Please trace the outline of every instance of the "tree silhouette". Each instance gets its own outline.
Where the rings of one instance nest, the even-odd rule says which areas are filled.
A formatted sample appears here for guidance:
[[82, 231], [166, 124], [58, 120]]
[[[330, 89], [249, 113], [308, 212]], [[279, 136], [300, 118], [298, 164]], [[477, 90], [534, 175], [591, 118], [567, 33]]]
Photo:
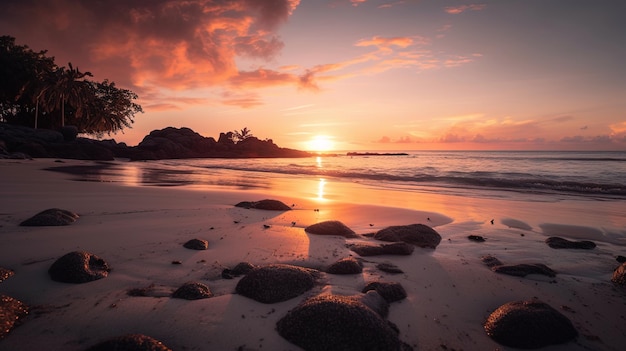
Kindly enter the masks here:
[[246, 127], [245, 127], [239, 131], [236, 130], [232, 132], [232, 135], [231, 140], [235, 143], [242, 141], [253, 136], [250, 130]]
[[[75, 125], [80, 132], [98, 134], [114, 132], [131, 126], [136, 113], [143, 112], [141, 106], [133, 102], [138, 98], [132, 91], [118, 88], [113, 81], [96, 82], [86, 79], [93, 76], [90, 72], [82, 72], [69, 63], [67, 68], [57, 66], [52, 58], [46, 56], [47, 51], [34, 52], [26, 46], [15, 45], [15, 38], [8, 36], [0, 36], [0, 121], [17, 124], [37, 127], [41, 124], [51, 128], [60, 123], [63, 127], [67, 122]], [[40, 119], [40, 114], [48, 117], [45, 121]]]
[[59, 108], [61, 109], [61, 126], [65, 126], [65, 109], [66, 105], [72, 106], [75, 110], [76, 119], [82, 117], [85, 111], [85, 106], [94, 95], [91, 90], [92, 86], [84, 78], [94, 76], [89, 72], [80, 72], [78, 68], [73, 68], [72, 64], [68, 63], [69, 69], [62, 67], [56, 70], [44, 85], [41, 94], [43, 98], [45, 108], [50, 112]]

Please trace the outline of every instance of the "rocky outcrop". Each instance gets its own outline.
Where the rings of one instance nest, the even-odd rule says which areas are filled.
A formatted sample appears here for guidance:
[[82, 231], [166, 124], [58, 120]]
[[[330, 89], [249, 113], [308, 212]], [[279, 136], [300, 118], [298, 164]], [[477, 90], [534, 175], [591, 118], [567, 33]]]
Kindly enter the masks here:
[[426, 225], [420, 224], [414, 224], [410, 225], [392, 226], [380, 230], [374, 234], [374, 238], [378, 240], [396, 242], [405, 242], [423, 248], [430, 248], [435, 249], [441, 241], [441, 236], [432, 228]]
[[484, 325], [485, 330], [489, 336], [497, 342], [503, 345], [517, 348], [530, 349], [565, 343], [575, 338], [578, 333], [568, 318], [547, 304], [536, 300], [506, 303], [491, 313]]
[[59, 158], [93, 160], [113, 160], [115, 156], [116, 150], [125, 148], [125, 144], [118, 144], [111, 140], [106, 140], [102, 141], [83, 138], [70, 137], [66, 139], [68, 132], [64, 129], [65, 135], [60, 131], [41, 129], [36, 129], [0, 123], [0, 144], [4, 145], [0, 150], [0, 158]]
[[271, 265], [255, 268], [243, 277], [236, 286], [237, 293], [262, 303], [273, 303], [285, 301], [298, 296], [309, 290], [314, 286], [316, 279], [316, 271], [301, 267], [283, 264], [271, 264]]
[[61, 257], [54, 262], [49, 269], [48, 272], [52, 280], [67, 283], [76, 283], [76, 284], [89, 282], [107, 277], [110, 269], [107, 263], [101, 258], [90, 253], [79, 251], [73, 251]]
[[229, 139], [227, 134], [222, 133], [218, 141], [211, 137], [204, 137], [188, 128], [179, 128], [167, 127], [167, 128], [153, 131], [136, 146], [127, 150], [127, 157], [134, 160], [178, 159], [193, 158], [240, 158], [293, 157], [307, 157], [311, 154], [302, 151], [278, 147], [272, 140], [260, 140], [255, 137], [250, 137], [236, 143]]
[[134, 160], [179, 159], [192, 158], [246, 158], [250, 157], [265, 158], [283, 157], [287, 158], [312, 156], [308, 152], [278, 147], [271, 139], [261, 140], [255, 137], [250, 137], [235, 143], [230, 137], [233, 133], [222, 133], [218, 141], [211, 137], [204, 137], [188, 128], [177, 128], [169, 127], [159, 130], [154, 130], [141, 141], [137, 146], [130, 147], [123, 143], [118, 143], [113, 139], [99, 140], [77, 137], [75, 131], [68, 127], [59, 131], [43, 129], [37, 129], [0, 123], [0, 158], [59, 158], [89, 160], [112, 160], [116, 158], [127, 158]]

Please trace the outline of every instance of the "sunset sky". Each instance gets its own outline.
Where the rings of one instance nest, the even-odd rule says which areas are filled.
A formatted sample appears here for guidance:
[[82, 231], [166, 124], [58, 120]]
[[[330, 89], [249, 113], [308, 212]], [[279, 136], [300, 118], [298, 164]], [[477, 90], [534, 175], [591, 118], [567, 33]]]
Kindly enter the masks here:
[[91, 71], [98, 82], [107, 79], [138, 94], [145, 113], [137, 115], [132, 129], [110, 136], [135, 146], [149, 131], [169, 126], [188, 127], [205, 136], [218, 137], [221, 132], [247, 127], [260, 139], [270, 138], [280, 146], [301, 149], [330, 148], [342, 150], [483, 149], [626, 150], [626, 1], [592, 0], [488, 0], [484, 1], [412, 0], [195, 0], [177, 1], [155, 0], [3, 0], [0, 15], [0, 35], [14, 36], [18, 45], [27, 45], [35, 51], [46, 49], [60, 67], [70, 62], [82, 71]]

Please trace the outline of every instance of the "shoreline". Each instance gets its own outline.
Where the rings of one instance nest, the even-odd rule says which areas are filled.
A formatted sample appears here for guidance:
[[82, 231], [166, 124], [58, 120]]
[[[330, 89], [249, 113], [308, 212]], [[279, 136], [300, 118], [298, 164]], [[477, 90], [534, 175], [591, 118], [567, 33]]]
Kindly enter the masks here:
[[[258, 265], [283, 262], [318, 269], [347, 256], [358, 256], [346, 247], [346, 243], [367, 240], [312, 236], [303, 232], [304, 227], [324, 220], [339, 220], [361, 235], [392, 225], [423, 223], [437, 230], [443, 239], [437, 250], [416, 249], [411, 256], [384, 256], [365, 258], [364, 274], [345, 276], [328, 275], [306, 297], [320, 293], [355, 294], [368, 280], [379, 279], [401, 283], [407, 291], [407, 299], [391, 304], [389, 320], [399, 327], [400, 339], [418, 349], [494, 349], [511, 350], [492, 341], [481, 327], [489, 313], [505, 302], [537, 297], [565, 313], [581, 334], [574, 342], [545, 348], [551, 350], [619, 350], [626, 337], [620, 326], [624, 319], [625, 294], [610, 284], [611, 271], [618, 265], [613, 256], [626, 254], [626, 248], [606, 235], [625, 228], [618, 214], [604, 214], [611, 222], [606, 229], [581, 214], [601, 213], [602, 207], [590, 210], [583, 204], [565, 200], [550, 212], [551, 204], [464, 198], [447, 195], [415, 194], [406, 199], [406, 193], [368, 189], [362, 185], [326, 180], [320, 197], [320, 180], [271, 179], [269, 187], [244, 190], [215, 186], [202, 188], [138, 186], [68, 180], [65, 174], [40, 170], [48, 166], [86, 164], [90, 162], [68, 160], [60, 164], [50, 160], [21, 161], [7, 160], [0, 162], [0, 183], [7, 185], [0, 190], [3, 200], [0, 206], [0, 267], [12, 269], [16, 275], [0, 283], [0, 293], [19, 299], [38, 310], [0, 342], [0, 350], [45, 348], [52, 349], [82, 350], [107, 337], [134, 332], [153, 336], [174, 350], [183, 348], [300, 350], [275, 333], [275, 323], [304, 297], [266, 306], [233, 293], [235, 281], [221, 279], [220, 270], [246, 260]], [[112, 267], [110, 277], [85, 284], [75, 285], [52, 282], [45, 272], [56, 257], [77, 249], [90, 251], [108, 260]], [[154, 285], [166, 291], [192, 279], [208, 284], [216, 297], [190, 302], [161, 297], [128, 297], [126, 290]], [[533, 275], [522, 278], [494, 273], [479, 260], [488, 253], [507, 263], [542, 262], [558, 272], [555, 278]], [[75, 211], [81, 216], [76, 223], [65, 227], [18, 227], [19, 222], [42, 210], [54, 207]], [[564, 233], [581, 240], [593, 235], [598, 246], [593, 250], [553, 250], [543, 242], [549, 234]], [[294, 206], [292, 211], [272, 212], [234, 208], [234, 203], [273, 198]], [[209, 250], [195, 252], [182, 248], [184, 241], [201, 236], [209, 241]], [[373, 268], [378, 262], [390, 262], [402, 268], [405, 273], [391, 276]], [[479, 235], [486, 238], [484, 243], [469, 242], [467, 235]], [[171, 265], [177, 259], [183, 264]]]

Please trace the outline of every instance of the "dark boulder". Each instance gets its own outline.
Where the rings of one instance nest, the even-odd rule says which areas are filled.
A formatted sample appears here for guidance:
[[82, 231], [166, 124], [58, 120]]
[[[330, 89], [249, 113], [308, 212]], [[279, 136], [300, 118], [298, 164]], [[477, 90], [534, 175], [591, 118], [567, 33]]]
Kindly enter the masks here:
[[411, 255], [415, 249], [414, 245], [402, 242], [396, 242], [398, 243], [384, 244], [379, 244], [379, 245], [359, 243], [347, 245], [349, 249], [361, 256], [367, 256], [390, 255]]
[[611, 281], [618, 286], [623, 287], [621, 288], [626, 288], [626, 263], [623, 263], [615, 269], [613, 273]]
[[151, 337], [140, 334], [131, 334], [117, 337], [98, 343], [84, 351], [171, 351], [171, 349], [166, 346], [161, 342]]
[[402, 300], [406, 298], [407, 296], [406, 290], [404, 288], [400, 283], [392, 282], [385, 282], [375, 281], [367, 284], [362, 290], [363, 293], [365, 293], [372, 290], [377, 292], [379, 294], [389, 303]]
[[48, 272], [52, 280], [67, 283], [84, 283], [104, 278], [108, 276], [110, 269], [105, 261], [101, 258], [95, 255], [86, 252], [76, 251], [67, 254], [61, 257], [54, 262], [49, 269]]
[[421, 224], [411, 224], [413, 225], [392, 226], [382, 229], [375, 233], [374, 238], [378, 240], [396, 242], [400, 241], [412, 244], [424, 248], [430, 248], [435, 249], [441, 241], [441, 236], [431, 227]]
[[209, 245], [208, 241], [196, 238], [188, 241], [183, 244], [184, 247], [189, 249], [196, 250], [207, 250]]
[[536, 300], [530, 301], [519, 301], [506, 303], [491, 313], [484, 325], [485, 330], [490, 337], [502, 345], [525, 349], [533, 349], [567, 342], [575, 338], [578, 333], [568, 318], [547, 304]]
[[400, 341], [397, 330], [381, 316], [363, 303], [352, 297], [333, 295], [324, 295], [308, 299], [290, 311], [281, 319], [277, 323], [277, 330], [280, 335], [292, 343], [306, 350], [313, 351], [334, 351], [365, 350], [388, 351], [411, 350], [409, 346]]
[[274, 264], [253, 269], [240, 280], [236, 286], [236, 292], [239, 294], [263, 303], [274, 303], [288, 300], [298, 296], [314, 287], [318, 272], [314, 270], [301, 267], [283, 264]]
[[207, 285], [197, 282], [187, 282], [177, 289], [172, 295], [173, 298], [176, 298], [190, 300], [195, 300], [209, 298], [214, 296]]
[[342, 236], [348, 238], [355, 238], [359, 236], [355, 232], [340, 221], [331, 220], [317, 223], [309, 226], [305, 228], [306, 233], [321, 235], [331, 235]]
[[556, 277], [556, 272], [547, 266], [543, 264], [536, 263], [534, 264], [527, 264], [505, 265], [501, 265], [492, 267], [492, 270], [497, 273], [523, 277], [530, 274], [536, 274], [545, 275], [549, 277]]
[[556, 249], [583, 249], [590, 250], [595, 248], [596, 244], [591, 241], [571, 241], [563, 238], [557, 237], [548, 237], [545, 241], [551, 248]]
[[237, 204], [234, 206], [250, 209], [256, 209], [276, 211], [286, 211], [291, 210], [291, 207], [278, 200], [266, 199], [261, 201], [251, 202], [245, 201]]
[[0, 295], [0, 340], [7, 336], [12, 330], [14, 328], [19, 325], [28, 314], [28, 306], [22, 302], [9, 296], [4, 295]]
[[52, 208], [43, 211], [28, 219], [20, 223], [20, 226], [59, 226], [68, 225], [76, 221], [79, 217], [79, 215], [73, 212], [66, 210], [56, 208]]
[[357, 274], [362, 273], [363, 269], [362, 263], [354, 257], [347, 257], [335, 262], [329, 266], [326, 270], [327, 273], [334, 274]]

